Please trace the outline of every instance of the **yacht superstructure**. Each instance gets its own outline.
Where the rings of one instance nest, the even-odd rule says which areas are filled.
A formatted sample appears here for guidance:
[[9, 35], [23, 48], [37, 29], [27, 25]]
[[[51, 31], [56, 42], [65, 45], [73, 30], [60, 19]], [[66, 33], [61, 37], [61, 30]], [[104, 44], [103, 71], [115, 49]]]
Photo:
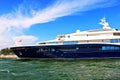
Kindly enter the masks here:
[[78, 29], [75, 33], [67, 34], [62, 34], [57, 36], [56, 39], [43, 42], [38, 43], [41, 44], [48, 45], [51, 44], [49, 45], [54, 44], [71, 44], [75, 43], [73, 44], [79, 43], [77, 44], [84, 43], [120, 43], [120, 31], [119, 31], [116, 29], [110, 27], [108, 21], [107, 23], [106, 18], [102, 18], [100, 23], [103, 27], [102, 29], [90, 30], [86, 31], [82, 31], [82, 32], [79, 30]]

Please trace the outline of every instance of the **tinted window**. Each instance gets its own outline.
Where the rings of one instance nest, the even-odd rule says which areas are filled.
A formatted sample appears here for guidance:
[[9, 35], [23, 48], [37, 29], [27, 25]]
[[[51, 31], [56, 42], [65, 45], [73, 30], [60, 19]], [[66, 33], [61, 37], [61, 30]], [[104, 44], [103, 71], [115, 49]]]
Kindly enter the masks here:
[[120, 50], [120, 47], [116, 46], [104, 46], [103, 45], [102, 50]]

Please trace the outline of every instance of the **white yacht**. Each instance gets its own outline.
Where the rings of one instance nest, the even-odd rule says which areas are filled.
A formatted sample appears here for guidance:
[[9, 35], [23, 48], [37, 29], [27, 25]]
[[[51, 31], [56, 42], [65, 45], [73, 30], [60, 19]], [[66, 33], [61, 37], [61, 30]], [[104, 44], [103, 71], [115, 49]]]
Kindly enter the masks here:
[[52, 40], [44, 41], [37, 44], [39, 45], [31, 46], [25, 46], [13, 47], [11, 48], [16, 55], [21, 58], [67, 58], [65, 59], [74, 58], [120, 58], [120, 31], [117, 29], [111, 28], [108, 22], [107, 22], [105, 17], [104, 17], [99, 24], [100, 24], [104, 27], [101, 29], [97, 29], [93, 30], [83, 31], [78, 30], [74, 33], [68, 34], [62, 34], [57, 36], [56, 39]]

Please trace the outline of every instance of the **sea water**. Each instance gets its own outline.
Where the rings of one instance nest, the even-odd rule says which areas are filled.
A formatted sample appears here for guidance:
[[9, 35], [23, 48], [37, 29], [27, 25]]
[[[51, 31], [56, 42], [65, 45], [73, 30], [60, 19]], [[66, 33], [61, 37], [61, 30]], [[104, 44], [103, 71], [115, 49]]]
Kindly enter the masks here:
[[87, 59], [69, 60], [44, 60], [39, 59], [37, 60], [33, 60], [9, 59], [0, 59], [0, 80], [120, 80], [120, 59]]

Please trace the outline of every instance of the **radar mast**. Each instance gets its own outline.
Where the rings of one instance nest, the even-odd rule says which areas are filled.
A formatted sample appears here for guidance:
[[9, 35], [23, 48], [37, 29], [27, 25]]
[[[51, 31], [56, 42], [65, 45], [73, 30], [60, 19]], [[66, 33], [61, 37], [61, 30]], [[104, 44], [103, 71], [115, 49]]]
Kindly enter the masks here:
[[103, 27], [103, 29], [111, 29], [111, 27], [110, 27], [108, 22], [107, 22], [105, 17], [104, 17], [100, 20], [102, 21], [98, 24], [101, 24]]

